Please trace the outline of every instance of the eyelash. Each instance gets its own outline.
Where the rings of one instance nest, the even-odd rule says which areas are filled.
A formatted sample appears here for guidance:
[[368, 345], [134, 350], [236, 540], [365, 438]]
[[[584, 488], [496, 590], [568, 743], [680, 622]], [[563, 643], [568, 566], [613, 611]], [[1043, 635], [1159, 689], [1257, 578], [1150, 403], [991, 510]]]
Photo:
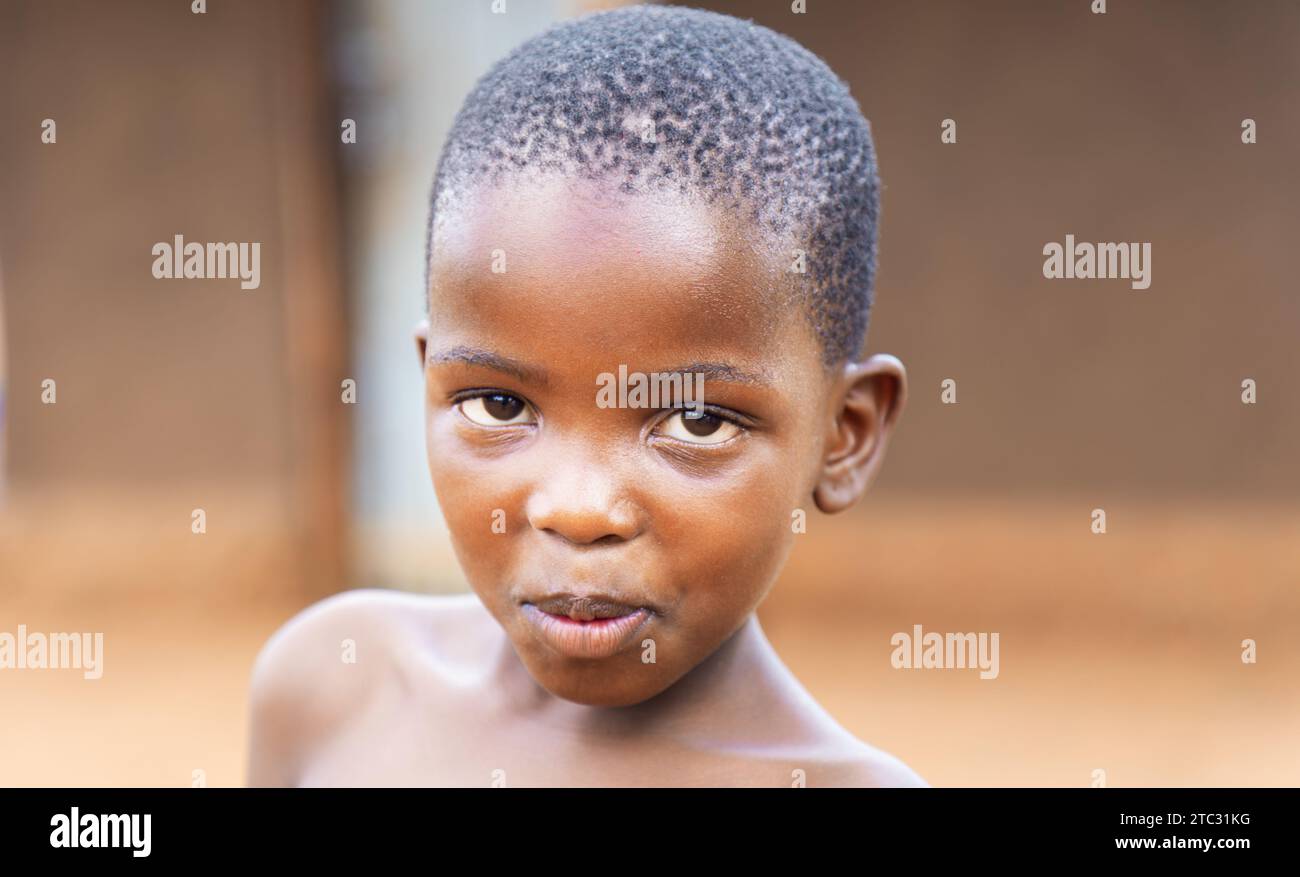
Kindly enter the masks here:
[[[525, 397], [516, 393], [497, 388], [474, 388], [455, 392], [448, 397], [449, 403], [454, 407], [470, 400], [495, 396], [506, 396], [520, 401], [531, 411], [536, 414], [537, 410]], [[531, 426], [535, 423], [513, 424], [502, 424], [498, 426], [486, 426], [470, 421], [474, 425], [484, 429], [494, 429], [504, 427]], [[469, 419], [462, 411], [461, 415]]]
[[[740, 414], [731, 410], [706, 403], [701, 406], [704, 413], [721, 419], [743, 430], [750, 430], [753, 426], [752, 421]], [[680, 413], [690, 409], [682, 408], [667, 408], [662, 410], [665, 414], [656, 422], [656, 426], [675, 414]]]
[[[504, 395], [517, 399], [536, 413], [536, 408], [524, 397], [515, 393], [495, 388], [474, 388], [453, 393], [449, 398], [450, 404], [455, 405], [477, 398], [481, 398], [497, 395]], [[705, 413], [725, 421], [746, 432], [754, 428], [754, 424], [751, 419], [734, 411], [714, 405], [705, 404], [701, 407]], [[661, 409], [664, 415], [656, 420], [655, 427], [670, 417], [685, 409], [673, 408]], [[706, 444], [687, 443], [668, 437], [660, 437], [681, 444], [688, 444], [692, 447], [711, 447]], [[730, 441], [718, 444], [730, 444]], [[497, 427], [482, 427], [488, 429]]]
[[528, 404], [526, 399], [519, 394], [497, 388], [472, 388], [452, 393], [448, 398], [451, 404], [458, 404], [467, 400], [495, 395], [510, 396]]

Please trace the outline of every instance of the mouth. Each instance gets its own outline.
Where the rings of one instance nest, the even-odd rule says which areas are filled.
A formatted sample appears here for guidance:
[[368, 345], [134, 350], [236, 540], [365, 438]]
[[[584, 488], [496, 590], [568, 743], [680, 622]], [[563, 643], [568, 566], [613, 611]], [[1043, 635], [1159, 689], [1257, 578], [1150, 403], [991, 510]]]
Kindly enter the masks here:
[[578, 595], [560, 592], [535, 601], [529, 601], [544, 613], [578, 622], [587, 622], [625, 617], [644, 607], [621, 601], [603, 594]]
[[521, 604], [523, 613], [543, 642], [559, 653], [573, 658], [594, 659], [610, 657], [629, 647], [636, 633], [646, 625], [654, 615], [652, 607], [630, 603], [604, 594], [577, 595], [564, 592]]

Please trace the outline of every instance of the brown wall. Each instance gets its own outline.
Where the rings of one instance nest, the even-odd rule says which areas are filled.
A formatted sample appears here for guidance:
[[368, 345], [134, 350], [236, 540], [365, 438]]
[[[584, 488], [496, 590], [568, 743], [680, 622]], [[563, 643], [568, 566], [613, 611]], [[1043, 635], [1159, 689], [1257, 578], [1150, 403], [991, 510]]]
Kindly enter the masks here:
[[[86, 527], [102, 534], [123, 528], [105, 566], [151, 579], [174, 543], [180, 571], [191, 574], [189, 519], [194, 507], [209, 513], [209, 543], [230, 539], [227, 554], [240, 570], [238, 534], [260, 538], [268, 552], [285, 556], [274, 587], [311, 587], [313, 571], [325, 577], [325, 593], [340, 584], [337, 566], [346, 427], [337, 392], [347, 358], [337, 257], [332, 159], [339, 123], [327, 113], [331, 91], [324, 61], [322, 7], [312, 3], [210, 3], [207, 14], [192, 14], [189, 4], [159, 0], [124, 4], [13, 2], [0, 6], [0, 47], [5, 115], [0, 131], [0, 253], [9, 344], [8, 473], [15, 496], [33, 498], [21, 515], [27, 538], [84, 551]], [[157, 280], [151, 275], [153, 245], [181, 233], [187, 241], [261, 242], [261, 286], [244, 291], [237, 280]], [[57, 381], [57, 404], [40, 404], [41, 381]], [[48, 117], [57, 123], [57, 143], [41, 143], [41, 124]], [[145, 544], [155, 552], [148, 570], [134, 567]]]
[[[1127, 490], [1141, 495], [1297, 497], [1300, 483], [1300, 301], [1293, 258], [1299, 188], [1300, 117], [1294, 112], [1300, 80], [1300, 6], [1290, 2], [1112, 2], [1106, 15], [1092, 15], [1088, 3], [874, 0], [862, 3], [808, 2], [807, 14], [792, 14], [788, 1], [691, 3], [748, 18], [790, 35], [818, 54], [846, 81], [874, 127], [884, 187], [878, 302], [869, 339], [870, 350], [895, 353], [908, 365], [913, 393], [879, 485], [925, 492]], [[1088, 241], [1150, 241], [1153, 249], [1153, 285], [1138, 291], [1122, 280], [1045, 280], [1042, 247], [1069, 234]], [[958, 405], [941, 405], [938, 385], [949, 376], [958, 383]], [[1258, 405], [1240, 404], [1240, 381], [1249, 376], [1259, 384]], [[1258, 121], [1259, 143], [1242, 145], [1240, 123], [1247, 116]], [[940, 123], [957, 120], [958, 143], [940, 143]]]

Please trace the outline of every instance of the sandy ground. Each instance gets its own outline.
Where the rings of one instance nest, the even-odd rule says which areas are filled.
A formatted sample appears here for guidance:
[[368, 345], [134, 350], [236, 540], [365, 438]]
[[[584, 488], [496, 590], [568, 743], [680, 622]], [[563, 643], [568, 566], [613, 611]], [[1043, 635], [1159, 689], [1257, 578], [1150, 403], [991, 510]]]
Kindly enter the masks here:
[[[781, 581], [759, 615], [775, 647], [818, 699], [857, 736], [904, 759], [934, 785], [1089, 786], [1100, 768], [1108, 786], [1300, 786], [1300, 633], [1295, 556], [1300, 520], [1277, 513], [1142, 513], [1145, 533], [1134, 537], [1131, 523], [1100, 537], [1078, 532], [1078, 509], [942, 508], [894, 504], [845, 519], [811, 518]], [[0, 671], [0, 786], [190, 786], [199, 770], [208, 786], [241, 785], [244, 778], [247, 682], [253, 658], [269, 634], [303, 604], [289, 599], [206, 602], [176, 590], [175, 599], [60, 598], [30, 590], [0, 598], [0, 630], [103, 631], [106, 644], [103, 678], [87, 681], [76, 671]], [[998, 632], [999, 676], [985, 681], [976, 670], [898, 670], [890, 664], [890, 636], [918, 624], [938, 632]], [[1259, 662], [1242, 663], [1240, 641], [1257, 640]]]
[[[860, 737], [903, 758], [934, 785], [1090, 785], [1094, 769], [1104, 769], [1107, 785], [1300, 785], [1300, 705], [1276, 693], [1295, 686], [1300, 668], [1241, 664], [1228, 642], [1217, 659], [1185, 637], [1102, 648], [1085, 638], [1013, 630], [1001, 631], [999, 677], [982, 681], [975, 670], [896, 671], [888, 661], [890, 629], [860, 627], [844, 616], [790, 614], [764, 620], [769, 636], [791, 667], [826, 707]], [[294, 607], [267, 606], [234, 615], [208, 612], [96, 613], [107, 641], [104, 677], [90, 682], [74, 671], [34, 671], [1, 674], [0, 783], [4, 785], [187, 786], [200, 769], [211, 786], [242, 785], [245, 753], [247, 671], [262, 641]], [[29, 629], [68, 629], [66, 613], [33, 616]]]

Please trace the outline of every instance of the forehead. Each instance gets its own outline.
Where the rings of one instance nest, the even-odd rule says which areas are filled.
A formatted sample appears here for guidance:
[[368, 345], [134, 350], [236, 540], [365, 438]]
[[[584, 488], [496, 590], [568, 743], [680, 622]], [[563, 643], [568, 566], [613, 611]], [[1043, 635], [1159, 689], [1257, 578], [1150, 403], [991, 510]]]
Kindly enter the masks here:
[[520, 175], [497, 187], [481, 187], [455, 200], [440, 215], [432, 247], [430, 333], [480, 346], [511, 339], [533, 348], [558, 345], [628, 361], [628, 351], [692, 354], [724, 353], [769, 359], [801, 354], [813, 337], [792, 300], [793, 287], [780, 241], [759, 233], [742, 215], [671, 191], [620, 193], [593, 182]]

